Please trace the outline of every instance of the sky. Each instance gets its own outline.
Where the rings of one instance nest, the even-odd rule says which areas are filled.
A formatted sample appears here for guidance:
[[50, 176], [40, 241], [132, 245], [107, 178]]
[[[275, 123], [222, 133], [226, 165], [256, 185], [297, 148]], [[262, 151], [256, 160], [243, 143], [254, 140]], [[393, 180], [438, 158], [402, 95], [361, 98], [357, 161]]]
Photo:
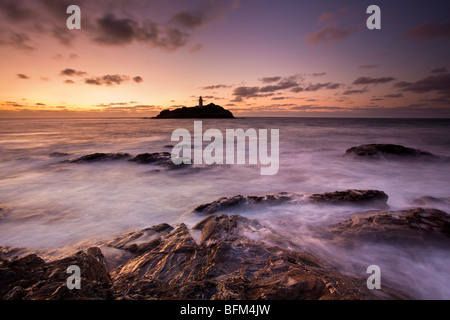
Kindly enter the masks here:
[[[450, 118], [450, 5], [448, 1], [278, 0], [0, 0], [0, 117], [137, 117], [157, 115], [161, 110], [197, 105], [199, 96], [206, 102], [223, 106], [237, 116], [358, 117], [417, 117]], [[70, 15], [65, 12], [70, 5], [78, 5], [81, 10], [81, 29], [68, 30], [66, 22]], [[370, 16], [366, 11], [371, 4], [381, 8], [381, 29], [369, 30], [365, 23]]]

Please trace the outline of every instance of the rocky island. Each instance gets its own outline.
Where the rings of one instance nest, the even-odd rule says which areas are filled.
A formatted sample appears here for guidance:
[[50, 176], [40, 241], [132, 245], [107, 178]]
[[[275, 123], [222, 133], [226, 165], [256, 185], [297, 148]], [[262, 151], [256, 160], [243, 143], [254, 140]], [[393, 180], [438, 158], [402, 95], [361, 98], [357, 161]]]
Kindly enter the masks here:
[[210, 118], [212, 119], [216, 118], [221, 119], [231, 119], [235, 118], [231, 112], [218, 105], [211, 103], [207, 105], [203, 105], [203, 100], [201, 96], [199, 100], [199, 105], [194, 107], [183, 107], [172, 110], [167, 109], [162, 111], [159, 115], [152, 119], [193, 119], [191, 118], [206, 119]]

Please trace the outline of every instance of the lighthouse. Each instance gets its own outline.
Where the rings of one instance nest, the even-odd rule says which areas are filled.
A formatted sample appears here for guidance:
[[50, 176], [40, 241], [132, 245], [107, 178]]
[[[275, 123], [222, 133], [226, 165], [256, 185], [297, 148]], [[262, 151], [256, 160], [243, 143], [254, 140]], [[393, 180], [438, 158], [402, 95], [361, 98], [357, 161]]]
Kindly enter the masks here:
[[201, 96], [200, 95], [199, 102], [199, 107], [203, 107], [203, 100]]

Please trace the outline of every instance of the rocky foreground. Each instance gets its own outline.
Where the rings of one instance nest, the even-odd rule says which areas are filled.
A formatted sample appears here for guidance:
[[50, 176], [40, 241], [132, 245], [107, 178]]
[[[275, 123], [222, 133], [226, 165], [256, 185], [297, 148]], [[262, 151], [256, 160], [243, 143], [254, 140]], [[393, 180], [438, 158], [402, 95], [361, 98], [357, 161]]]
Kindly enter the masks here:
[[[22, 251], [16, 248], [0, 247], [0, 299], [162, 299], [402, 299], [407, 297], [384, 286], [382, 292], [369, 291], [365, 284], [366, 279], [349, 277], [338, 272], [331, 264], [300, 249], [289, 240], [259, 222], [238, 215], [212, 214], [233, 207], [268, 201], [275, 204], [290, 201], [308, 201], [328, 205], [345, 204], [351, 202], [360, 203], [387, 202], [387, 196], [384, 192], [375, 190], [347, 190], [308, 196], [284, 193], [259, 197], [246, 197], [240, 196], [225, 198], [197, 207], [196, 212], [208, 215], [191, 229], [183, 224], [175, 226], [161, 224], [140, 231], [127, 233], [99, 245], [58, 260], [45, 261], [35, 254], [16, 256]], [[448, 214], [435, 208], [415, 208], [403, 211], [371, 210], [355, 214], [353, 218], [325, 228], [322, 233], [323, 238], [342, 246], [350, 246], [367, 239], [392, 243], [422, 243], [426, 241], [435, 241], [444, 246], [450, 245], [450, 219]], [[68, 290], [66, 283], [66, 270], [69, 265], [78, 265], [81, 270], [81, 289]]]

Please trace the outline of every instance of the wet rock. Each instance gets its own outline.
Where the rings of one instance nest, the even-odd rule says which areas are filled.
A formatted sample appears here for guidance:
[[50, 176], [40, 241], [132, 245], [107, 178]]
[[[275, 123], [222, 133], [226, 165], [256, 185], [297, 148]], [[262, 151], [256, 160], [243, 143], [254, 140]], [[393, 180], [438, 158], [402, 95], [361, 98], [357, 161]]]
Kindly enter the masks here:
[[413, 246], [434, 243], [440, 246], [448, 247], [450, 244], [450, 216], [446, 213], [436, 209], [415, 208], [411, 209], [398, 211], [382, 211], [384, 210], [369, 211], [355, 214], [351, 219], [338, 223], [330, 228], [331, 237], [336, 244], [347, 246], [352, 246], [357, 245], [363, 242], [371, 242], [392, 244], [397, 243]]
[[381, 208], [387, 207], [388, 196], [383, 191], [373, 190], [346, 190], [310, 195], [304, 194], [283, 192], [261, 196], [246, 196], [238, 195], [230, 197], [223, 197], [212, 202], [197, 206], [193, 211], [205, 214], [212, 214], [227, 210], [252, 206], [263, 205], [278, 205], [286, 203], [299, 204], [312, 203], [345, 204], [370, 205], [374, 205]]
[[158, 153], [146, 153], [140, 154], [129, 160], [130, 161], [135, 162], [139, 164], [153, 164], [162, 166], [167, 168], [168, 169], [178, 169], [187, 167], [188, 165], [183, 163], [179, 165], [175, 165], [172, 160], [171, 155], [171, 153], [165, 152], [160, 152]]
[[437, 157], [432, 154], [428, 152], [399, 145], [391, 144], [366, 144], [347, 149], [345, 154], [353, 155], [359, 157], [363, 157], [374, 158], [378, 159], [382, 157], [426, 157], [428, 158]]
[[382, 191], [376, 190], [362, 190], [348, 189], [350, 190], [330, 192], [319, 194], [314, 194], [310, 196], [310, 200], [313, 202], [335, 204], [377, 204], [382, 206], [386, 206], [388, 195]]
[[[83, 252], [79, 252], [73, 256], [47, 263], [41, 258], [34, 254], [28, 255], [22, 258], [14, 259], [5, 259], [4, 256], [0, 257], [0, 299], [11, 299], [16, 300], [23, 299], [28, 300], [59, 299], [106, 299], [111, 297], [111, 280], [103, 262], [99, 261], [97, 256], [91, 255], [94, 253], [98, 255], [98, 251], [94, 249], [90, 249], [90, 254]], [[81, 271], [81, 290], [68, 290], [66, 283], [67, 276], [66, 271], [70, 265], [76, 265], [80, 267]]]
[[116, 160], [121, 160], [125, 159], [130, 158], [130, 154], [126, 153], [95, 153], [93, 154], [86, 155], [72, 160], [63, 161], [65, 162], [74, 163], [85, 163]]
[[194, 211], [205, 214], [213, 214], [220, 211], [248, 205], [265, 204], [275, 204], [282, 203], [290, 201], [296, 201], [304, 197], [304, 195], [284, 192], [262, 196], [246, 196], [238, 195], [230, 197], [223, 197], [215, 201], [197, 206]]
[[[377, 298], [357, 280], [339, 274], [323, 262], [306, 253], [285, 250], [280, 247], [251, 239], [244, 234], [263, 232], [264, 228], [256, 221], [236, 215], [211, 215], [200, 222], [190, 230], [182, 223], [170, 232], [151, 242], [149, 249], [136, 255], [125, 264], [114, 269], [111, 273], [117, 298], [138, 299], [271, 299], [371, 299]], [[200, 242], [196, 242], [191, 234], [197, 232], [201, 233]]]

